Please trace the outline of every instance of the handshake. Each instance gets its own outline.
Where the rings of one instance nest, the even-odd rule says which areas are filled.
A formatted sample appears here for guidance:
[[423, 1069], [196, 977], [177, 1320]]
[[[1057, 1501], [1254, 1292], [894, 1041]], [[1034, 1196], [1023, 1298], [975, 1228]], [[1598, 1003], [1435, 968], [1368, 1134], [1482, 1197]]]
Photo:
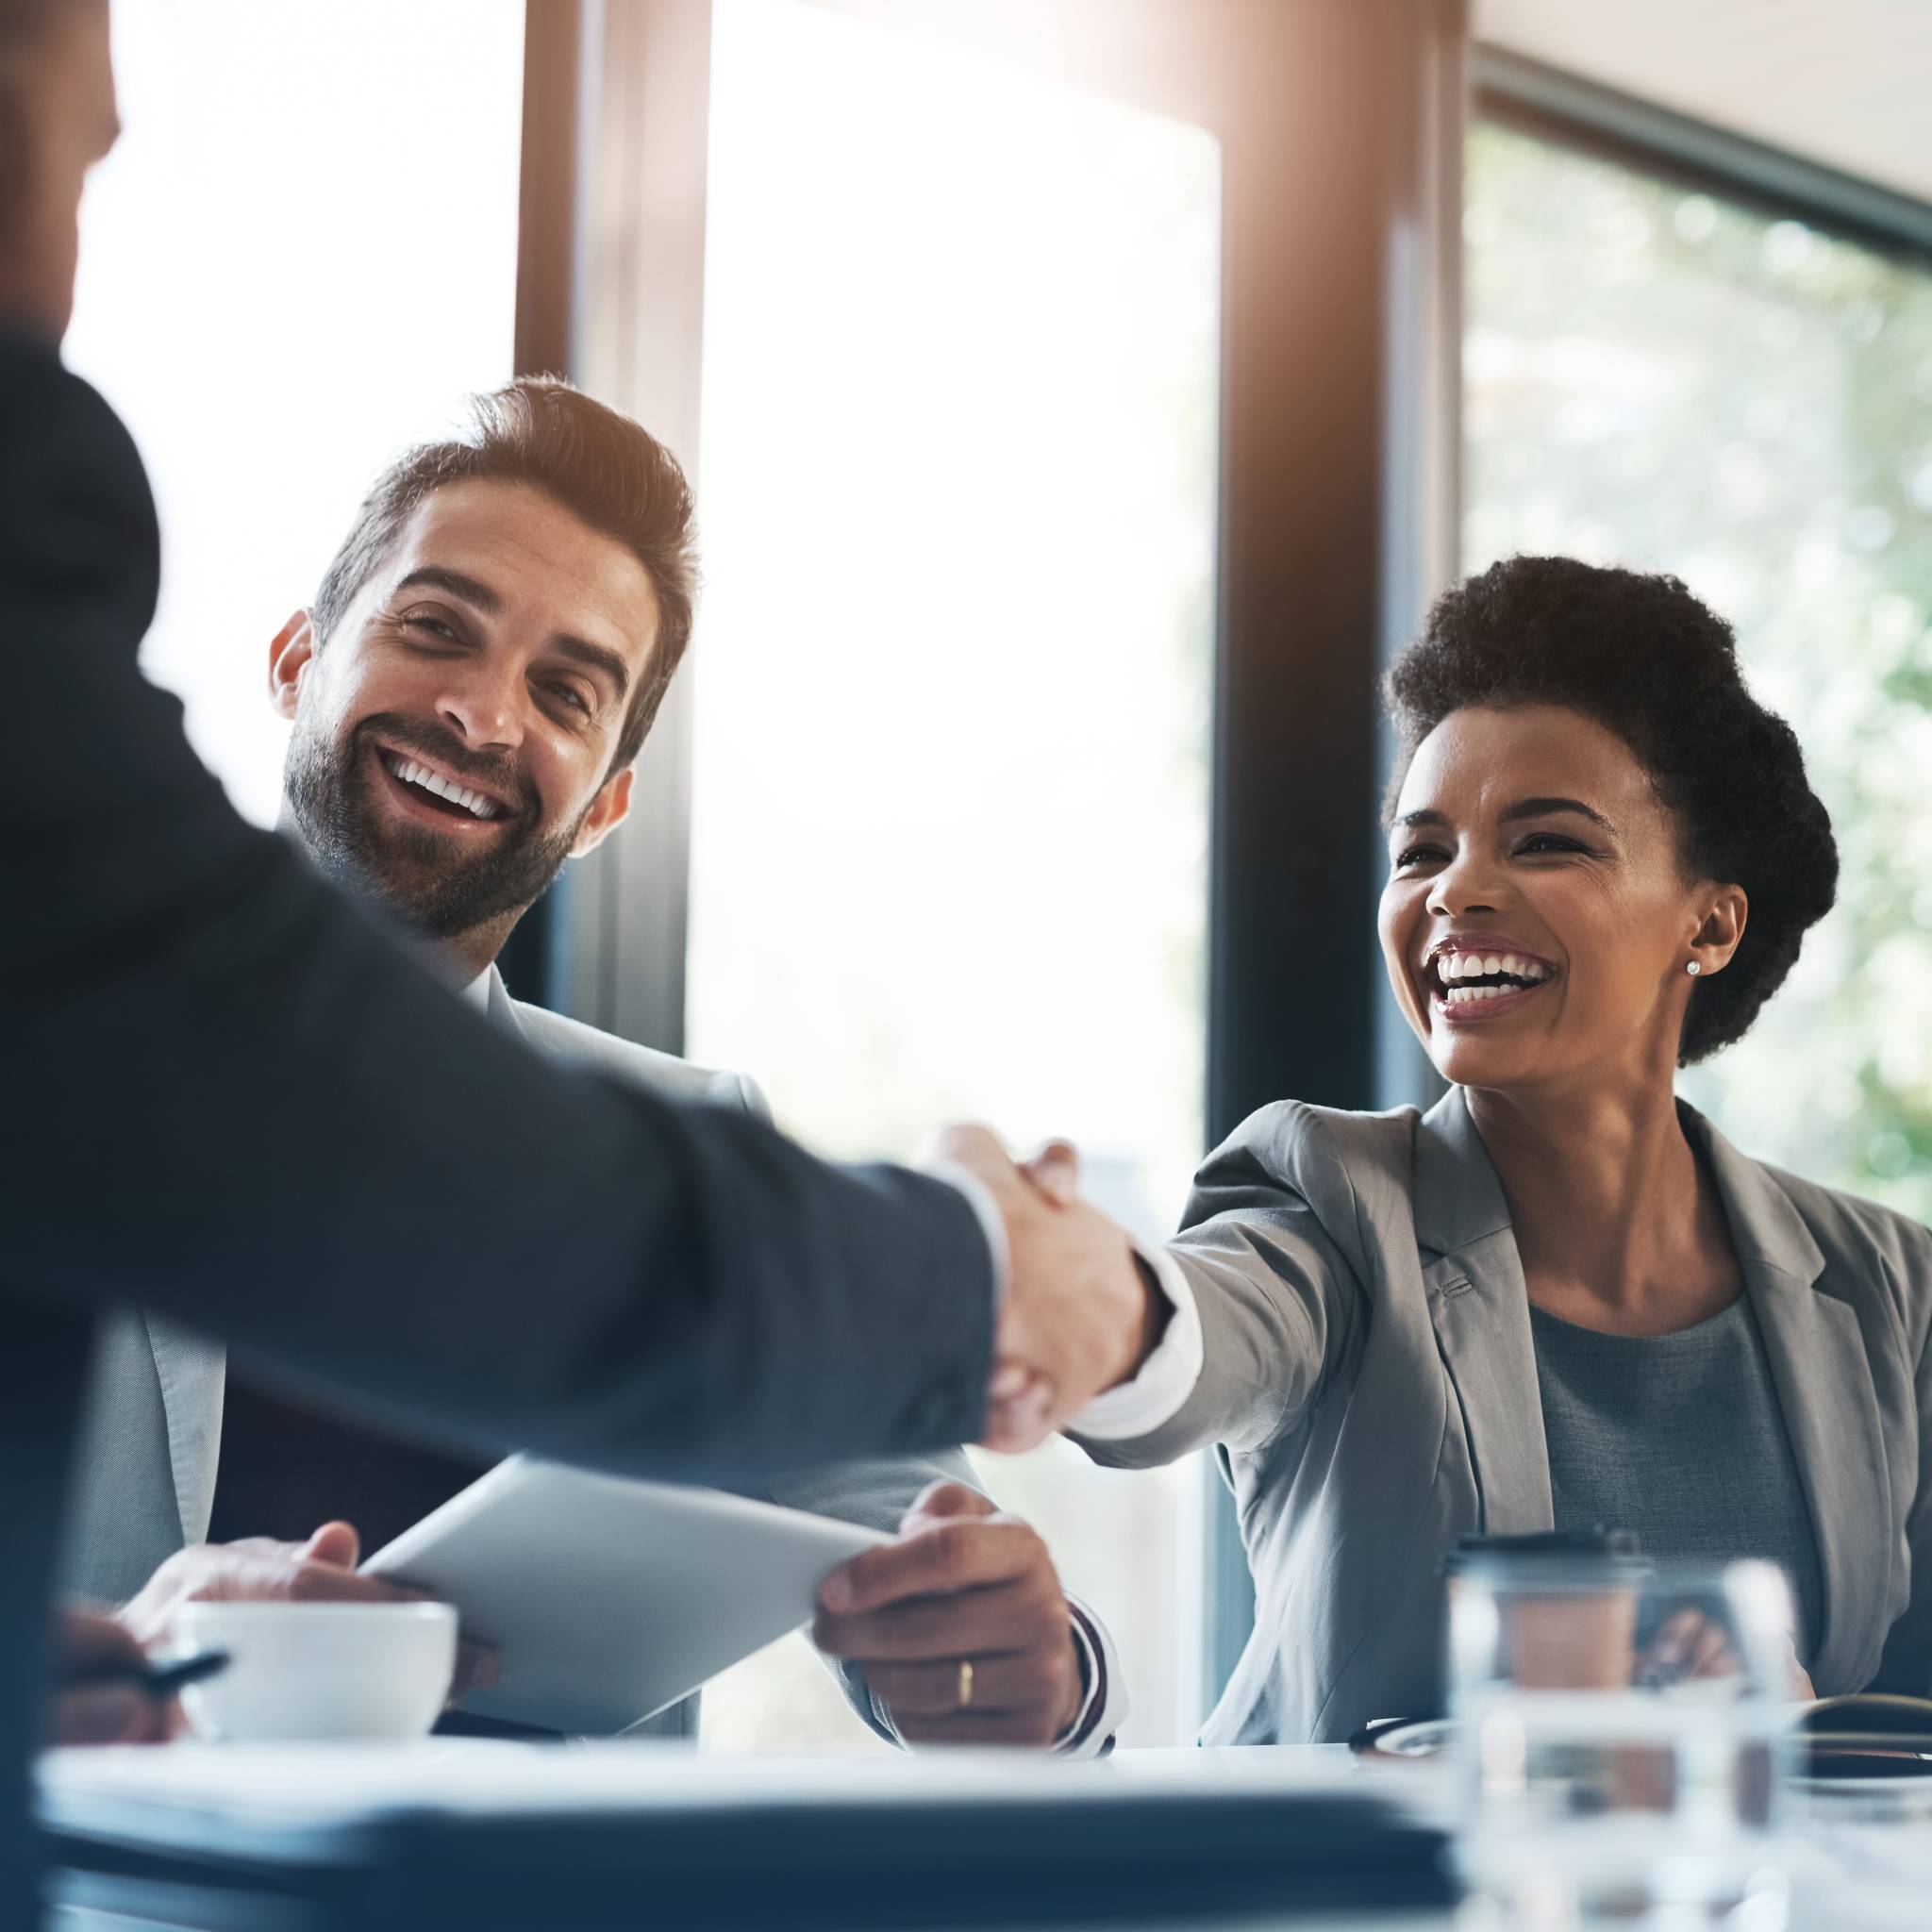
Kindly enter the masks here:
[[984, 1445], [1010, 1453], [1031, 1448], [1068, 1424], [1091, 1398], [1135, 1375], [1158, 1340], [1169, 1310], [1165, 1298], [1122, 1229], [1079, 1197], [1078, 1157], [1066, 1141], [1050, 1142], [1027, 1161], [1016, 1164], [996, 1137], [983, 1126], [947, 1127], [927, 1145], [923, 1164], [969, 1174], [991, 1196], [1004, 1222], [1008, 1265], [1006, 1296], [999, 1314]]

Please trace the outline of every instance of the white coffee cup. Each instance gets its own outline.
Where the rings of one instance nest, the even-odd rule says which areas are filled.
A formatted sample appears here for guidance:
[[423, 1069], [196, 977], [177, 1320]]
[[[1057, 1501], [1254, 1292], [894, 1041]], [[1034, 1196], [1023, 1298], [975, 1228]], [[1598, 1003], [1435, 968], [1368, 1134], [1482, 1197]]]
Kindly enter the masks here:
[[244, 1741], [417, 1738], [428, 1732], [447, 1701], [457, 1659], [458, 1618], [453, 1606], [430, 1602], [382, 1604], [233, 1602], [195, 1602], [181, 1606], [170, 1619], [170, 1637], [180, 1651], [224, 1650], [231, 1661], [218, 1674], [182, 1690], [182, 1707], [196, 1735], [208, 1740]]

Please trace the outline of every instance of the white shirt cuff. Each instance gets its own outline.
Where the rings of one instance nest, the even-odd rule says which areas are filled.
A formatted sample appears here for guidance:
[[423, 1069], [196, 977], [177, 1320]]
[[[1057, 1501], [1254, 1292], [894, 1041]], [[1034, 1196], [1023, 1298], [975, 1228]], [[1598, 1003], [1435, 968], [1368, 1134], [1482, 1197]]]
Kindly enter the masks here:
[[1069, 1593], [1067, 1599], [1074, 1640], [1081, 1656], [1086, 1694], [1074, 1721], [1053, 1747], [1055, 1754], [1074, 1760], [1098, 1757], [1109, 1748], [1130, 1710], [1125, 1682], [1112, 1641], [1104, 1624], [1085, 1605]]
[[966, 1198], [979, 1223], [990, 1252], [994, 1280], [993, 1307], [996, 1313], [1005, 1306], [1011, 1273], [1010, 1254], [1004, 1218], [991, 1192], [978, 1177], [965, 1167], [947, 1162], [935, 1162], [924, 1171], [954, 1187]]
[[1191, 1394], [1203, 1370], [1204, 1347], [1199, 1313], [1191, 1288], [1178, 1264], [1165, 1249], [1135, 1241], [1135, 1249], [1174, 1308], [1161, 1341], [1133, 1380], [1102, 1392], [1076, 1414], [1066, 1432], [1102, 1441], [1133, 1440], [1149, 1435], [1174, 1418]]

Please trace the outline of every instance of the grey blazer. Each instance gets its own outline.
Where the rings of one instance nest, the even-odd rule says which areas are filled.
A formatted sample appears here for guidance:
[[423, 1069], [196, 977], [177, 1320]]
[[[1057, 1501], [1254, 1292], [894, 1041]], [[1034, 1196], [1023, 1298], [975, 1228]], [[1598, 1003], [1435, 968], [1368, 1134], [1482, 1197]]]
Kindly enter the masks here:
[[[1202, 1167], [1172, 1252], [1191, 1285], [1204, 1326], [1204, 1367], [1191, 1395], [1172, 1421], [1139, 1441], [1082, 1443], [1098, 1462], [1146, 1467], [1213, 1442], [1234, 1493], [1257, 1597], [1256, 1630], [1202, 1737], [1208, 1743], [1338, 1740], [1371, 1720], [1440, 1707], [1441, 1559], [1462, 1531], [1518, 1534], [1550, 1529], [1554, 1514], [1525, 1287], [1503, 1191], [1458, 1089], [1430, 1110], [1362, 1115], [1281, 1102], [1252, 1116]], [[1748, 1160], [1687, 1106], [1684, 1125], [1708, 1156], [1766, 1349], [1818, 1539], [1826, 1606], [1811, 1674], [1821, 1695], [1869, 1687], [1932, 1690], [1932, 1233], [1900, 1215]]]
[[[65, 1583], [74, 1594], [116, 1604], [132, 1596], [168, 1556], [207, 1537], [219, 1457], [226, 1358], [222, 1346], [148, 1310], [118, 1309], [100, 1323], [71, 1502]], [[733, 1107], [769, 1118], [765, 1096], [747, 1075], [710, 1071], [511, 998], [493, 966], [488, 983], [489, 1016], [541, 1053], [684, 1099]], [[891, 1532], [925, 1485], [941, 1478], [977, 1485], [962, 1451], [847, 1463], [785, 1477], [756, 1491], [782, 1504]], [[700, 1700], [696, 1696], [638, 1727], [639, 1734], [696, 1737]], [[857, 1669], [840, 1667], [848, 1697], [862, 1719], [889, 1739]]]

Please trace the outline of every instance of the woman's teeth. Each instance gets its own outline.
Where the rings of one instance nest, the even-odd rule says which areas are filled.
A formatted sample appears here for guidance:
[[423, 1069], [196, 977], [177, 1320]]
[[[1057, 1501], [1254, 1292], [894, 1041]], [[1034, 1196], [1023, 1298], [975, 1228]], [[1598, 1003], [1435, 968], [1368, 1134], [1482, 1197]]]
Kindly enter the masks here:
[[1526, 980], [1540, 980], [1547, 975], [1547, 969], [1536, 960], [1516, 955], [1448, 954], [1438, 960], [1438, 970], [1445, 983], [1460, 978], [1493, 976], [1500, 974]]
[[1435, 962], [1439, 990], [1445, 1004], [1460, 1005], [1491, 999], [1541, 983], [1549, 976], [1549, 969], [1537, 959], [1512, 954], [1490, 955], [1453, 953], [1441, 956]]

